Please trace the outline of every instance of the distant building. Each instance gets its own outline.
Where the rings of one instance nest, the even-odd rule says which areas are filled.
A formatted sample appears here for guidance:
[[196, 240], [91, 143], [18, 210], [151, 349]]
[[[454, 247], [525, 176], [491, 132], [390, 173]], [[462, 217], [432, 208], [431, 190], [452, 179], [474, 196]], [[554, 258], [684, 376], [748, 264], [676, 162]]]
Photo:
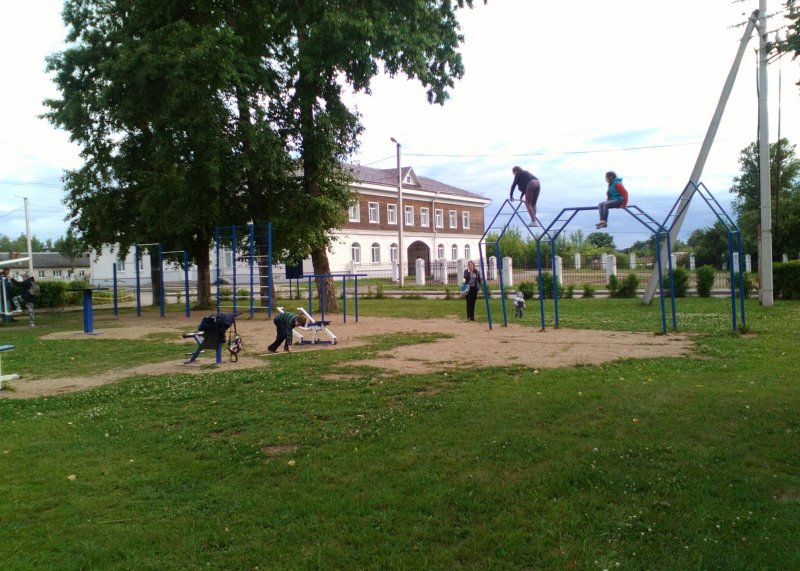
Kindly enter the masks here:
[[[33, 275], [37, 280], [54, 281], [68, 281], [90, 279], [91, 275], [91, 262], [88, 254], [75, 259], [68, 258], [56, 252], [32, 252]], [[27, 259], [27, 253], [0, 253], [0, 263], [4, 267], [9, 268], [11, 277], [18, 277], [29, 270], [29, 263]]]

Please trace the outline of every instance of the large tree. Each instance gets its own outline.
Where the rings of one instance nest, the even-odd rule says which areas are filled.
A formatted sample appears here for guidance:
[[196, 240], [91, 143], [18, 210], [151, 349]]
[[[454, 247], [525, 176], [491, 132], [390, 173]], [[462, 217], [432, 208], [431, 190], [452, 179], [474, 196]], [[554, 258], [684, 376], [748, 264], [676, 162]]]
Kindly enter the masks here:
[[[382, 65], [389, 74], [403, 73], [422, 81], [431, 102], [443, 104], [455, 80], [463, 75], [456, 10], [472, 4], [472, 0], [350, 1], [304, 0], [136, 0], [66, 0], [64, 14], [70, 47], [48, 59], [62, 98], [47, 100], [49, 121], [67, 130], [82, 149], [83, 166], [65, 175], [72, 226], [90, 246], [119, 243], [123, 250], [138, 242], [161, 242], [170, 250], [187, 248], [198, 266], [200, 303], [210, 300], [208, 248], [215, 226], [273, 221], [276, 256], [287, 261], [311, 255], [316, 274], [328, 274], [329, 229], [342, 225], [350, 197], [349, 175], [341, 163], [355, 151], [362, 128], [357, 115], [342, 102], [342, 86], [365, 92]], [[332, 287], [323, 287], [328, 308], [337, 305]]]
[[[772, 193], [773, 247], [773, 258], [779, 258], [784, 253], [790, 253], [794, 256], [800, 249], [800, 162], [795, 155], [795, 146], [785, 139], [770, 145], [770, 181]], [[760, 184], [758, 147], [755, 142], [741, 151], [739, 159], [741, 174], [735, 177], [731, 190], [734, 195], [733, 207], [737, 217], [737, 224], [742, 234], [743, 248], [745, 252], [757, 255], [757, 240], [760, 221]]]

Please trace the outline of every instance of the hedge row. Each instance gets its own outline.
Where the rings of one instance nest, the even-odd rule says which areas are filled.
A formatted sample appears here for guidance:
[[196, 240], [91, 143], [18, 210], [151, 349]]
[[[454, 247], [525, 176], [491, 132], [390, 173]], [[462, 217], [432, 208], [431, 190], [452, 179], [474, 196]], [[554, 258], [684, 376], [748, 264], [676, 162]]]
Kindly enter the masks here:
[[775, 263], [773, 266], [773, 293], [775, 298], [785, 300], [800, 299], [800, 260], [796, 260], [783, 263]]

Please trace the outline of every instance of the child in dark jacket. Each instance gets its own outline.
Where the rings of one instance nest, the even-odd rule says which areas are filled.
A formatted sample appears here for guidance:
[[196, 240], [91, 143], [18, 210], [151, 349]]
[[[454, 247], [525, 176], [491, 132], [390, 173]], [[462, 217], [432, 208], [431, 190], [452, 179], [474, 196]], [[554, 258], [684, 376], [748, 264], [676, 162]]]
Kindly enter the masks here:
[[304, 326], [306, 322], [305, 315], [299, 315], [289, 312], [284, 312], [278, 314], [273, 321], [276, 327], [277, 333], [276, 339], [272, 344], [268, 346], [268, 350], [273, 353], [277, 350], [281, 343], [284, 343], [284, 352], [290, 352], [290, 347], [293, 328], [297, 326]]

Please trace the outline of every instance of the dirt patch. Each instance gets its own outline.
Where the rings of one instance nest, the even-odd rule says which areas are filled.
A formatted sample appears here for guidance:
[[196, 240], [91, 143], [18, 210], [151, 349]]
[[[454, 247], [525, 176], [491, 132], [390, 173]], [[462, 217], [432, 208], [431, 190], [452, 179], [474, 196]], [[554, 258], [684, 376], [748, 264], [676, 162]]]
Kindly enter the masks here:
[[[486, 323], [465, 321], [457, 318], [429, 320], [396, 318], [360, 317], [358, 324], [351, 315], [345, 324], [337, 315], [330, 326], [337, 338], [337, 345], [314, 345], [292, 346], [293, 355], [318, 350], [334, 350], [362, 345], [365, 337], [390, 334], [443, 332], [451, 336], [429, 343], [403, 346], [383, 353], [373, 359], [348, 362], [348, 366], [367, 366], [386, 369], [388, 373], [418, 374], [465, 367], [520, 366], [533, 369], [544, 368], [569, 367], [582, 364], [597, 364], [622, 358], [641, 358], [690, 355], [693, 344], [688, 336], [678, 334], [658, 335], [643, 333], [565, 329], [548, 329], [542, 332], [534, 326], [511, 324], [507, 327], [496, 325], [490, 331]], [[282, 353], [268, 354], [265, 347], [274, 339], [275, 327], [265, 316], [237, 320], [237, 330], [245, 342], [238, 362], [230, 362], [225, 349], [222, 364], [216, 365], [213, 351], [206, 351], [193, 363], [183, 364], [184, 354], [195, 347], [193, 340], [182, 339], [182, 334], [194, 330], [201, 317], [147, 315], [101, 318], [95, 320], [95, 335], [88, 336], [80, 331], [47, 334], [43, 339], [140, 339], [156, 335], [176, 344], [176, 359], [169, 362], [144, 364], [136, 367], [110, 371], [85, 377], [21, 379], [6, 383], [12, 390], [0, 390], [0, 398], [28, 398], [60, 394], [83, 390], [139, 375], [191, 374], [268, 367], [272, 359], [289, 358]], [[341, 373], [332, 370], [331, 379], [342, 379]]]

